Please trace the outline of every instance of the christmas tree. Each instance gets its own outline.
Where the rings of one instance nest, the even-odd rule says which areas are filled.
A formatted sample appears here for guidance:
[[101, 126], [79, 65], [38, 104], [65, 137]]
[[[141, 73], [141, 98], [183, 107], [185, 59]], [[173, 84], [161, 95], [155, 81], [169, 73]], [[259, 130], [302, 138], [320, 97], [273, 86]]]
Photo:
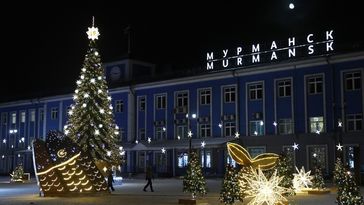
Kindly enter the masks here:
[[119, 166], [122, 160], [120, 151], [116, 143], [119, 137], [119, 133], [118, 126], [114, 123], [113, 108], [111, 104], [111, 98], [108, 94], [108, 88], [101, 62], [100, 54], [97, 49], [96, 41], [99, 35], [98, 28], [95, 28], [93, 24], [88, 30], [87, 34], [89, 39], [90, 39], [89, 46], [81, 71], [80, 78], [77, 82], [77, 89], [76, 89], [73, 97], [74, 103], [68, 112], [69, 116], [69, 120], [65, 128], [65, 134], [73, 139], [85, 152], [90, 153], [94, 160], [98, 162], [105, 162], [109, 164]]
[[334, 183], [339, 186], [340, 186], [343, 181], [344, 181], [346, 170], [343, 165], [342, 160], [339, 158], [337, 158], [335, 165], [335, 169], [333, 173]]
[[11, 181], [18, 182], [22, 182], [23, 180], [24, 174], [24, 170], [22, 164], [19, 164], [13, 171], [11, 175], [10, 173], [11, 177]]
[[[360, 194], [359, 187], [356, 183], [354, 177], [350, 171], [345, 171], [347, 172], [342, 173], [343, 178], [341, 182], [339, 183], [337, 200], [336, 202], [340, 205], [363, 205], [364, 203], [363, 197]], [[343, 172], [346, 169], [342, 169]]]
[[244, 193], [249, 189], [247, 179], [252, 177], [253, 175], [252, 170], [250, 166], [242, 166], [239, 171], [238, 173], [239, 189], [240, 187], [239, 193], [240, 195], [240, 199], [242, 202], [246, 194]]
[[293, 178], [294, 168], [293, 164], [292, 155], [290, 152], [286, 152], [286, 153], [281, 154], [278, 160], [278, 162], [275, 168], [276, 171], [277, 169], [277, 175], [281, 177], [283, 177], [282, 180], [279, 185], [282, 187], [288, 188], [286, 189], [291, 191], [286, 195], [294, 195], [295, 193], [293, 189], [293, 182], [292, 184]]
[[326, 188], [324, 180], [322, 175], [322, 171], [320, 167], [318, 166], [315, 167], [313, 178], [312, 181], [312, 187], [313, 189], [317, 189], [321, 190]]
[[228, 164], [227, 163], [225, 175], [223, 180], [222, 189], [220, 193], [220, 202], [230, 205], [234, 203], [236, 199], [237, 200], [240, 200], [240, 191], [238, 173], [234, 168], [232, 165]]
[[183, 183], [183, 191], [185, 192], [189, 192], [192, 194], [192, 198], [195, 198], [196, 194], [200, 194], [202, 195], [206, 194], [206, 182], [204, 177], [202, 173], [201, 165], [200, 164], [196, 153], [195, 152], [191, 152], [189, 156], [189, 161], [187, 166], [186, 175], [184, 176]]

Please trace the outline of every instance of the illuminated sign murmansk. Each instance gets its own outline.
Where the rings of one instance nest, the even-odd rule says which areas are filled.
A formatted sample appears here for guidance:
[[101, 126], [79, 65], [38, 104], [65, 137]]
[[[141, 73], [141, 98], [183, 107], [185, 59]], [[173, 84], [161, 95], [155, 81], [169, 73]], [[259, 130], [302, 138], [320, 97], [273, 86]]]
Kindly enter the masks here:
[[225, 49], [220, 52], [208, 52], [206, 55], [207, 62], [206, 67], [207, 70], [217, 70], [244, 67], [260, 63], [265, 63], [300, 57], [324, 54], [334, 51], [334, 40], [333, 29], [319, 35], [309, 34], [303, 38], [298, 39], [295, 37], [290, 37], [286, 42], [279, 42], [273, 41], [269, 44], [255, 44], [239, 46], [234, 49]]

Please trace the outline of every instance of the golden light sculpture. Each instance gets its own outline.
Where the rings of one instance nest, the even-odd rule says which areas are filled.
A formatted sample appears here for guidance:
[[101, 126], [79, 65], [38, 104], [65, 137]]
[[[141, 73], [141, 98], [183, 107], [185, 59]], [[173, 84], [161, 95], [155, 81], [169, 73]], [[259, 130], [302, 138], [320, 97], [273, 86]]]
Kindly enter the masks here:
[[251, 166], [251, 175], [247, 175], [244, 179], [247, 183], [247, 188], [244, 193], [246, 194], [246, 198], [252, 198], [247, 205], [270, 205], [283, 204], [287, 203], [287, 199], [283, 195], [289, 191], [288, 189], [279, 185], [283, 178], [284, 177], [277, 176], [277, 172], [276, 170], [268, 180], [260, 168], [256, 170]]
[[234, 143], [227, 143], [227, 147], [229, 155], [240, 165], [249, 166], [255, 169], [267, 170], [273, 168], [276, 164], [279, 157], [279, 155], [272, 153], [264, 153], [252, 158], [246, 149], [238, 144]]
[[293, 174], [294, 177], [292, 181], [293, 187], [295, 192], [298, 193], [309, 190], [309, 186], [313, 185], [312, 184], [312, 180], [313, 176], [310, 176], [311, 172], [311, 171], [306, 172], [304, 167], [302, 165], [302, 167], [299, 171], [297, 167], [295, 167], [297, 172]]

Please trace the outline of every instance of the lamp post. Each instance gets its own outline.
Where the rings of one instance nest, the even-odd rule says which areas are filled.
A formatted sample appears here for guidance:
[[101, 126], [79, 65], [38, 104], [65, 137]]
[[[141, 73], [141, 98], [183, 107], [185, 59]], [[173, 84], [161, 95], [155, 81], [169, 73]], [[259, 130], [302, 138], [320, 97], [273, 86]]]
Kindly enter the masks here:
[[16, 133], [19, 131], [16, 129], [10, 129], [9, 132], [9, 136], [10, 134], [9, 138], [10, 138], [12, 134], [14, 138], [13, 140], [8, 139], [10, 140], [8, 141], [12, 143], [11, 146], [11, 154], [12, 158], [11, 163], [11, 170], [9, 171], [13, 171], [14, 169], [15, 160], [14, 149], [14, 145], [16, 141]]
[[187, 112], [186, 117], [188, 120], [189, 132], [188, 130], [189, 146], [189, 155], [190, 155], [192, 147], [192, 137], [193, 133], [192, 135], [191, 123], [191, 119], [196, 119], [197, 117], [197, 116], [194, 112], [190, 117], [188, 113]]

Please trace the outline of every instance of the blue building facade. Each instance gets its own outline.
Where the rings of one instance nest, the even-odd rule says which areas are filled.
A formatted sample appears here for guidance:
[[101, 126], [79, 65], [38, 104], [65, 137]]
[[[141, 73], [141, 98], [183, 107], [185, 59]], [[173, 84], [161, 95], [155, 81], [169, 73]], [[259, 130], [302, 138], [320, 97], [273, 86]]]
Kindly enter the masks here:
[[[148, 165], [152, 165], [159, 176], [177, 176], [184, 175], [190, 149], [198, 151], [205, 175], [223, 176], [225, 164], [235, 162], [227, 155], [226, 142], [233, 141], [242, 144], [254, 156], [266, 152], [280, 153], [287, 150], [293, 152], [296, 166], [311, 169], [314, 161], [318, 160], [327, 175], [331, 174], [334, 167], [335, 158], [342, 153], [346, 163], [358, 173], [364, 165], [364, 144], [363, 119], [364, 97], [363, 90], [364, 52], [354, 52], [265, 65], [261, 65], [240, 69], [231, 69], [214, 73], [208, 72], [199, 75], [139, 83], [125, 83], [109, 90], [115, 113], [115, 120], [121, 131], [120, 143], [126, 151], [126, 164], [121, 168], [123, 173], [143, 173]], [[8, 173], [19, 163], [24, 164], [26, 172], [34, 172], [31, 151], [31, 141], [35, 138], [43, 138], [50, 129], [62, 130], [67, 120], [67, 111], [72, 102], [72, 92], [68, 95], [56, 96], [0, 104], [1, 121], [0, 130], [0, 173]], [[121, 83], [127, 79], [154, 74], [154, 65], [131, 60], [125, 60], [105, 64], [105, 70], [108, 80]], [[338, 142], [344, 146], [343, 151], [337, 151]], [[299, 150], [292, 149], [292, 144], [298, 144]], [[187, 137], [190, 130], [193, 138]]]

